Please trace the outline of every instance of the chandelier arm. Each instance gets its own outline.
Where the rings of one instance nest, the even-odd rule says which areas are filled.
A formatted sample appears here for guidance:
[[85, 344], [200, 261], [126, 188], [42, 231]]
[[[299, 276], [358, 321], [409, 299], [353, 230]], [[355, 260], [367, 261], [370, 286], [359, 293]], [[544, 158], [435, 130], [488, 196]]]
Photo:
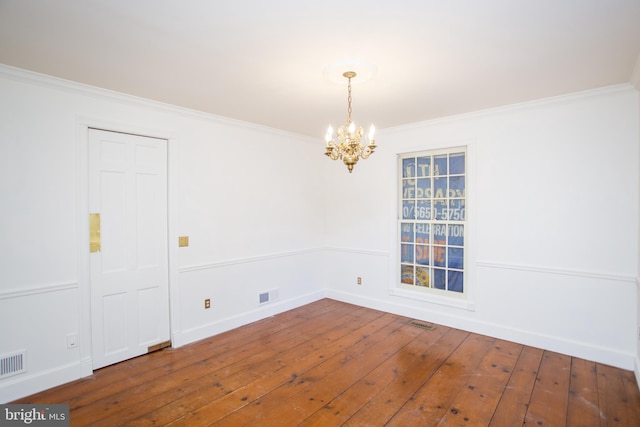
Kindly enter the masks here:
[[375, 147], [367, 146], [366, 147], [362, 152], [361, 156], [363, 159], [367, 159], [370, 155], [374, 153], [374, 151]]
[[332, 160], [338, 160], [341, 156], [341, 152], [339, 148], [334, 146], [335, 147], [329, 148], [327, 148], [327, 152], [325, 154]]

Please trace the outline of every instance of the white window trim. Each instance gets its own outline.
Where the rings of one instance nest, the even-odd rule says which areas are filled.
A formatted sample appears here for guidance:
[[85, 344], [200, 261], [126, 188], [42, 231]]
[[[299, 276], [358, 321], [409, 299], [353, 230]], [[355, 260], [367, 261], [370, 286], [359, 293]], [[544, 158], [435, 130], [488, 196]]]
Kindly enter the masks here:
[[[414, 300], [422, 301], [440, 305], [452, 307], [471, 311], [475, 311], [475, 302], [469, 299], [468, 295], [463, 296], [451, 295], [439, 295], [434, 292], [426, 292], [426, 290], [417, 289], [413, 290], [400, 287], [397, 285], [389, 290], [390, 295], [397, 296]], [[440, 291], [444, 293], [449, 291]], [[397, 267], [395, 271], [399, 271]]]
[[[389, 294], [397, 297], [471, 311], [475, 311], [476, 307], [475, 300], [475, 266], [474, 262], [475, 256], [473, 232], [473, 214], [475, 205], [473, 201], [474, 176], [476, 152], [476, 145], [474, 141], [465, 141], [464, 143], [444, 144], [396, 152], [392, 158], [395, 175], [393, 182], [393, 198], [390, 228], [390, 275]], [[399, 210], [400, 182], [401, 177], [399, 168], [401, 156], [444, 149], [449, 150], [454, 150], [458, 148], [466, 148], [466, 181], [465, 185], [466, 197], [465, 254], [465, 272], [464, 293], [458, 293], [431, 288], [422, 288], [410, 289], [408, 285], [404, 286], [399, 282], [400, 272], [400, 260], [399, 253], [400, 243], [399, 224], [400, 214]]]

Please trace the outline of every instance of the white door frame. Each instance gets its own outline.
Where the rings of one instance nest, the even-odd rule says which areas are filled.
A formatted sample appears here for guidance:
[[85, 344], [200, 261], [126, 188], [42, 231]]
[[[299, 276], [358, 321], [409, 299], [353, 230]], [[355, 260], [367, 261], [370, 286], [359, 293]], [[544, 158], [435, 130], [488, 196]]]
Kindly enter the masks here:
[[172, 343], [176, 342], [175, 336], [179, 328], [179, 318], [178, 314], [179, 296], [175, 285], [178, 281], [177, 255], [178, 241], [175, 222], [177, 181], [176, 176], [176, 137], [172, 131], [142, 127], [137, 124], [108, 122], [100, 119], [84, 117], [77, 117], [77, 134], [77, 198], [78, 204], [77, 221], [78, 227], [79, 289], [78, 299], [79, 303], [78, 312], [80, 359], [83, 370], [82, 375], [87, 376], [92, 374], [91, 291], [90, 287], [89, 228], [88, 216], [89, 212], [88, 186], [89, 168], [88, 148], [90, 128], [153, 137], [167, 140], [167, 151], [168, 231], [168, 263], [170, 336]]

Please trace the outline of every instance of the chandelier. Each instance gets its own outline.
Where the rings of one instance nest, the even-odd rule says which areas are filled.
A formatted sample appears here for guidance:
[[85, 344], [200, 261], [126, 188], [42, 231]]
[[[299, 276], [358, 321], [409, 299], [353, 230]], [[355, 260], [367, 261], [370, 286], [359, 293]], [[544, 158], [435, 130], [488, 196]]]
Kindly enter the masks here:
[[373, 137], [376, 128], [372, 125], [371, 126], [366, 140], [363, 140], [364, 131], [362, 127], [356, 127], [351, 117], [352, 109], [351, 104], [352, 100], [351, 91], [351, 79], [358, 75], [353, 71], [346, 71], [342, 75], [348, 79], [348, 116], [344, 125], [340, 126], [334, 136], [332, 125], [330, 125], [327, 131], [326, 138], [326, 150], [325, 155], [332, 160], [342, 159], [351, 174], [353, 168], [360, 158], [367, 159], [374, 151], [376, 147]]

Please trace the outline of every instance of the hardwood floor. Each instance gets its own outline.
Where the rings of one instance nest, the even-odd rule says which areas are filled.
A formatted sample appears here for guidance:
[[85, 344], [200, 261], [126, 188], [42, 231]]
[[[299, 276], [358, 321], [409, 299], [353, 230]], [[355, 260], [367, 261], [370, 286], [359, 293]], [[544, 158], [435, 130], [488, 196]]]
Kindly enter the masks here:
[[14, 403], [69, 403], [72, 426], [162, 425], [183, 426], [217, 425], [224, 426], [415, 426], [449, 425], [510, 427], [515, 426], [640, 426], [640, 393], [633, 373], [596, 363], [438, 325], [413, 324], [412, 319], [325, 299], [181, 348], [163, 350], [98, 370], [90, 377], [57, 387], [23, 399]]

